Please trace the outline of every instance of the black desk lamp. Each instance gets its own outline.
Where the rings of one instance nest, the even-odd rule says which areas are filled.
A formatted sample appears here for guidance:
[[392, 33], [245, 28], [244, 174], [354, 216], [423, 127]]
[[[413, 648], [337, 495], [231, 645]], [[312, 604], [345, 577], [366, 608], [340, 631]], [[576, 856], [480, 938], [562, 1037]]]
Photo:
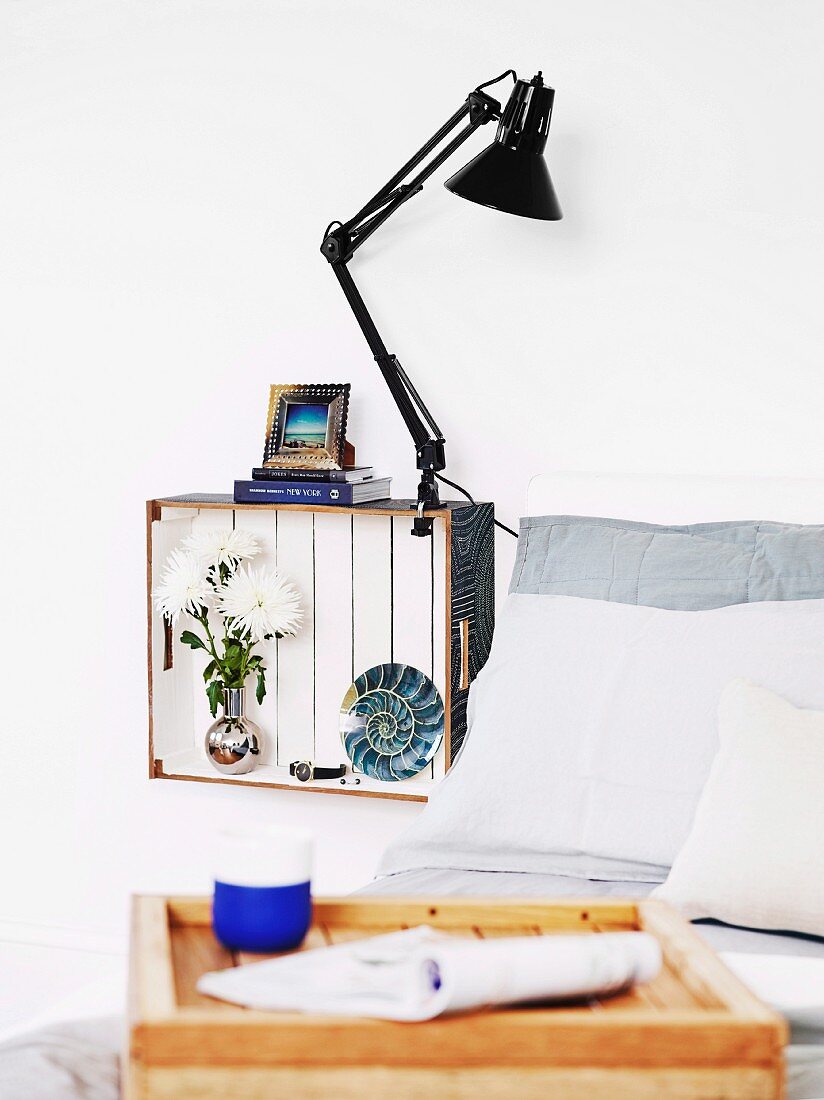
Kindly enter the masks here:
[[[553, 108], [554, 90], [544, 85], [540, 71], [531, 81], [519, 80], [513, 69], [478, 86], [455, 113], [352, 219], [344, 223], [332, 222], [325, 232], [321, 252], [331, 265], [415, 443], [417, 466], [421, 473], [417, 499], [417, 511], [412, 533], [422, 538], [431, 534], [432, 520], [424, 515], [425, 509], [440, 506], [436, 477], [445, 467], [445, 439], [433, 417], [394, 354], [389, 353], [358, 290], [347, 265], [357, 249], [410, 197], [422, 190], [424, 181], [480, 127], [494, 120], [500, 120], [494, 142], [444, 183], [448, 191], [479, 204], [517, 215], [544, 220], [559, 220], [562, 215], [543, 155]], [[505, 109], [483, 89], [511, 75], [516, 82]], [[466, 118], [467, 124], [407, 183], [401, 182]]]

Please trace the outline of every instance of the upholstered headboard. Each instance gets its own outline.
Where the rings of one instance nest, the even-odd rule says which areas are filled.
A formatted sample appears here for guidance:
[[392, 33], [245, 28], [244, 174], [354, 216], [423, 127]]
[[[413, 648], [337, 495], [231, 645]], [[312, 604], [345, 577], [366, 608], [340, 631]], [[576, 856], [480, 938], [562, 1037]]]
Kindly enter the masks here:
[[670, 524], [684, 524], [733, 520], [771, 520], [787, 523], [824, 523], [824, 479], [810, 479], [609, 474], [585, 472], [538, 473], [528, 484], [527, 515], [583, 515]]

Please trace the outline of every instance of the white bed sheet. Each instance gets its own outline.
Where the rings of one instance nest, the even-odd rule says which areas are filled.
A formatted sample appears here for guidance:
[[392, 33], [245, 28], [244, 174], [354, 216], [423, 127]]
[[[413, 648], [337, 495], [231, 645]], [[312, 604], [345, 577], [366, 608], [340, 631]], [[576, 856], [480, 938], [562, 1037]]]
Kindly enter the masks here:
[[26, 1032], [0, 1043], [0, 1100], [117, 1100], [120, 1095], [119, 1051], [122, 1047], [123, 1022], [117, 1018], [66, 1022]]

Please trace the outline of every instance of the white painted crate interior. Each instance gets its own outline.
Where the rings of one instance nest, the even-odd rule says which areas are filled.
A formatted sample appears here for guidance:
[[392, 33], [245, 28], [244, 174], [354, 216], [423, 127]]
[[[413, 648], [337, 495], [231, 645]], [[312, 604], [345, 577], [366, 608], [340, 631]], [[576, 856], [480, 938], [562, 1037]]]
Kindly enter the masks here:
[[[153, 589], [169, 553], [191, 530], [227, 525], [254, 531], [264, 550], [257, 560], [277, 566], [301, 592], [304, 623], [298, 636], [264, 644], [260, 649], [267, 667], [267, 696], [258, 706], [251, 686], [247, 692], [247, 713], [264, 731], [266, 742], [261, 764], [247, 776], [222, 777], [212, 769], [204, 755], [203, 738], [212, 721], [203, 684], [204, 655], [179, 643], [183, 623], [174, 629], [171, 667], [167, 669], [167, 637], [162, 617], [151, 608], [152, 774], [173, 778], [207, 778], [246, 784], [273, 784], [315, 789], [341, 788], [338, 780], [304, 786], [287, 773], [291, 761], [311, 758], [319, 767], [348, 763], [339, 734], [339, 707], [353, 678], [375, 664], [396, 661], [416, 666], [433, 679], [448, 709], [448, 574], [446, 518], [434, 517], [433, 539], [411, 538], [412, 515], [381, 515], [344, 511], [304, 511], [279, 508], [180, 507], [163, 505], [151, 525], [151, 568]], [[417, 777], [393, 784], [361, 775], [358, 792], [421, 798], [445, 771], [448, 756], [443, 745], [432, 763]]]

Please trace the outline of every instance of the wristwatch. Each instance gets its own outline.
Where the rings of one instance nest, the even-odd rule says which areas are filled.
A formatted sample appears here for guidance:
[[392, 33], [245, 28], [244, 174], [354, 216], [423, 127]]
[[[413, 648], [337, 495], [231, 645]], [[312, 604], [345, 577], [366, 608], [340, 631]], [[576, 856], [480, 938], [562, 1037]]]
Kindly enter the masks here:
[[346, 772], [346, 765], [330, 768], [316, 767], [311, 760], [301, 760], [290, 763], [289, 774], [297, 778], [300, 782], [305, 783], [315, 780], [333, 779], [343, 777]]

